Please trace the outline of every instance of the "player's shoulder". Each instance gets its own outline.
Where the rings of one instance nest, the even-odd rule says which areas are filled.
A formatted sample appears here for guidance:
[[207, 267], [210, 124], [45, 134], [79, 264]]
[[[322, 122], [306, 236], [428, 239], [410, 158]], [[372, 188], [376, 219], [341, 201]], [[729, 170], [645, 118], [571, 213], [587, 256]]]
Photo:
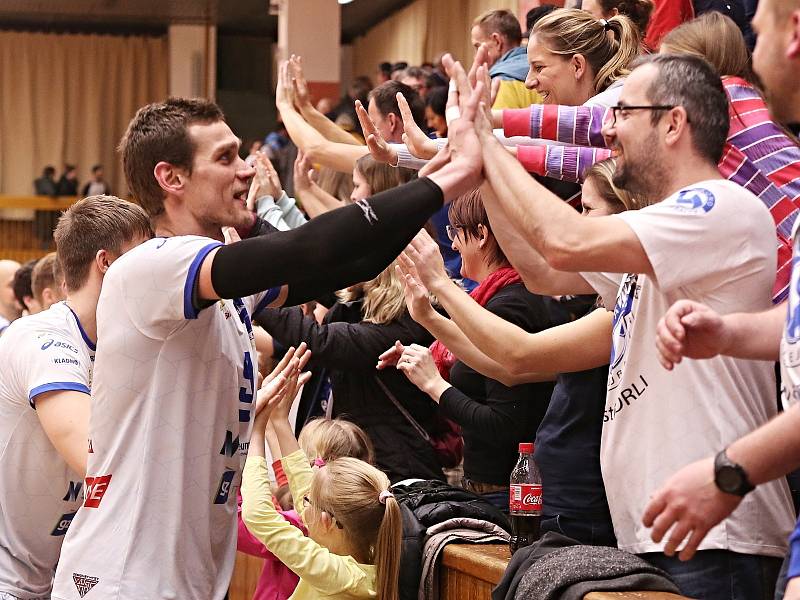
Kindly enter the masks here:
[[69, 307], [63, 301], [53, 305], [48, 309], [37, 314], [21, 317], [10, 324], [0, 339], [0, 349], [14, 353], [23, 352], [34, 345], [41, 345], [43, 350], [54, 344], [67, 345], [76, 350], [81, 341], [77, 319]]
[[204, 236], [190, 235], [185, 236], [157, 237], [150, 239], [127, 252], [114, 263], [112, 267], [117, 266], [116, 271], [138, 264], [151, 266], [155, 261], [159, 264], [177, 262], [193, 257], [204, 248], [220, 246], [221, 242]]

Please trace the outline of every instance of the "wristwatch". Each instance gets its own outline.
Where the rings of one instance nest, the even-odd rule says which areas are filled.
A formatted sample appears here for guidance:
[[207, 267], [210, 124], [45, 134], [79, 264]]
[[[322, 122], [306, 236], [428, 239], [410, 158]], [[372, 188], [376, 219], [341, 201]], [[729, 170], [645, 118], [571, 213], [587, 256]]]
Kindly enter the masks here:
[[749, 480], [746, 472], [742, 466], [730, 460], [726, 453], [725, 448], [716, 455], [714, 463], [714, 480], [716, 485], [722, 492], [742, 497], [754, 489], [754, 487]]

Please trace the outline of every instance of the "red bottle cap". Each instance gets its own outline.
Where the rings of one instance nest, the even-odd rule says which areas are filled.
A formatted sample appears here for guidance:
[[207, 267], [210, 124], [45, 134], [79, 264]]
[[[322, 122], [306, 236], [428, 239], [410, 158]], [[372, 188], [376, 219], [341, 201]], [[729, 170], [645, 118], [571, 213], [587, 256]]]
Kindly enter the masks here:
[[527, 453], [532, 454], [534, 451], [534, 443], [520, 443], [519, 446], [519, 452], [522, 453]]

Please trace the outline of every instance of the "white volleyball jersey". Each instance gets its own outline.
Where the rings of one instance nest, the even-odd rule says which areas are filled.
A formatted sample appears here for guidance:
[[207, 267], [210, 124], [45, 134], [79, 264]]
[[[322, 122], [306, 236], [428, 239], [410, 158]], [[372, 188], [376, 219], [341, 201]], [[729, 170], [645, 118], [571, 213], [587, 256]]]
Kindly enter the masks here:
[[221, 600], [226, 593], [234, 564], [236, 544], [236, 504], [241, 465], [248, 448], [256, 360], [249, 314], [277, 297], [277, 289], [241, 300], [220, 300], [198, 312], [192, 301], [197, 274], [204, 258], [220, 243], [198, 235], [150, 239], [115, 261], [106, 273], [97, 313], [99, 342], [94, 375], [86, 497], [64, 542], [52, 596], [63, 600], [168, 599]]
[[47, 311], [15, 320], [0, 338], [0, 462], [0, 596], [4, 592], [20, 598], [49, 597], [56, 565], [64, 536], [82, 500], [82, 478], [69, 468], [50, 442], [35, 413], [37, 396], [46, 392], [68, 390], [89, 394], [95, 348], [84, 332], [76, 316], [65, 303], [56, 303]]

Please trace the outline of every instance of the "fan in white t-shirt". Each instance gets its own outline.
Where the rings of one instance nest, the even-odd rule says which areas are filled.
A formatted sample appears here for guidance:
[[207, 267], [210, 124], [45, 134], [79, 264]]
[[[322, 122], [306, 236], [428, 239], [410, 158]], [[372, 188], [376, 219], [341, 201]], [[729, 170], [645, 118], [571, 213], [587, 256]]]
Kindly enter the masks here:
[[[0, 361], [3, 371], [0, 380], [0, 597], [49, 598], [62, 541], [83, 498], [86, 462], [90, 391], [96, 339], [95, 312], [105, 271], [118, 256], [150, 235], [149, 219], [141, 208], [116, 198], [88, 198], [73, 205], [60, 219], [55, 235], [68, 287], [68, 298], [37, 314], [16, 319], [0, 339]], [[118, 209], [113, 219], [101, 218], [110, 205]]]
[[[770, 363], [723, 358], [687, 362], [670, 374], [660, 366], [654, 344], [657, 322], [677, 298], [701, 300], [724, 312], [768, 309], [776, 265], [773, 221], [767, 209], [750, 192], [720, 179], [716, 168], [728, 128], [728, 108], [721, 82], [705, 62], [692, 56], [648, 56], [629, 76], [603, 132], [616, 155], [615, 184], [654, 203], [648, 207], [614, 216], [583, 219], [532, 179], [511, 156], [501, 150], [482, 115], [475, 121], [486, 177], [494, 193], [483, 195], [487, 211], [502, 247], [532, 292], [554, 294], [599, 293], [614, 310], [611, 359], [601, 445], [601, 466], [615, 532], [622, 549], [646, 555], [679, 579], [682, 592], [691, 597], [730, 598], [730, 590], [718, 585], [719, 578], [731, 573], [732, 560], [741, 558], [777, 571], [794, 515], [785, 481], [763, 486], [745, 498], [736, 512], [713, 530], [699, 548], [716, 551], [702, 561], [679, 562], [669, 558], [684, 537], [654, 540], [642, 521], [646, 505], [665, 477], [684, 465], [718, 451], [744, 433], [768, 421], [776, 412], [774, 373]], [[770, 595], [768, 578], [742, 577], [742, 598]]]

